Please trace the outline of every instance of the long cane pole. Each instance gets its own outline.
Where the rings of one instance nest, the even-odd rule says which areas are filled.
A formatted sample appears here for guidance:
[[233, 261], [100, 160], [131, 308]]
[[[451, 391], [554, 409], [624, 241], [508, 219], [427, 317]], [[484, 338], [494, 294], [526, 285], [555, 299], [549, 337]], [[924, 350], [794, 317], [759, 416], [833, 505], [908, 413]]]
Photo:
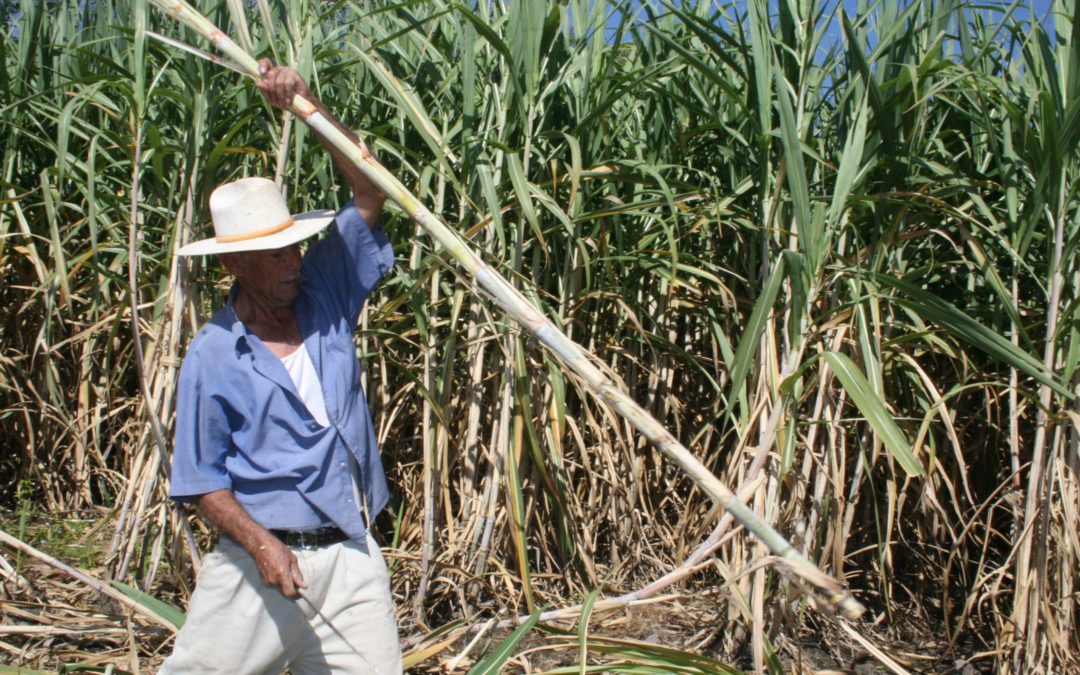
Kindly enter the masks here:
[[[486, 263], [451, 229], [436, 216], [370, 154], [335, 127], [307, 100], [295, 95], [290, 106], [292, 112], [337, 148], [359, 168], [370, 181], [416, 221], [429, 235], [450, 252], [479, 288], [486, 292], [511, 318], [524, 327], [585, 382], [595, 395], [602, 399], [641, 432], [661, 454], [673, 462], [704, 491], [769, 548], [772, 552], [797, 579], [808, 583], [815, 590], [811, 595], [829, 611], [838, 611], [850, 618], [857, 618], [865, 609], [837, 581], [820, 570], [765, 521], [741, 501], [658, 421], [624, 392], [593, 362], [592, 357], [569, 338], [500, 274]], [[174, 18], [202, 35], [244, 72], [256, 80], [260, 78], [257, 62], [209, 20], [182, 0], [150, 0]]]

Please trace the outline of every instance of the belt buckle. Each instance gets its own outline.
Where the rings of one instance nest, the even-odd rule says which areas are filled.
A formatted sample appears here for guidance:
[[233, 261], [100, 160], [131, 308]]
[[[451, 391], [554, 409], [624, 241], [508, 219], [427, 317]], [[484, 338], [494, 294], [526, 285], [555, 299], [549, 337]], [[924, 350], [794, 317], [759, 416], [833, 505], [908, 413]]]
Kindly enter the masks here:
[[295, 547], [301, 550], [314, 550], [318, 548], [319, 537], [318, 530], [314, 530], [310, 531], [299, 531], [295, 533], [296, 540]]

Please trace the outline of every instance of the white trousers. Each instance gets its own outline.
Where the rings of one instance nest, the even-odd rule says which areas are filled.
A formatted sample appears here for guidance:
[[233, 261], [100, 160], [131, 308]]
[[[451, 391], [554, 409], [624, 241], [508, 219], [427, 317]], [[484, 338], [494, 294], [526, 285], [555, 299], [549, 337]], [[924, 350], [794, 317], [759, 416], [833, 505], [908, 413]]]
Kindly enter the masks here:
[[365, 544], [349, 541], [314, 550], [294, 550], [307, 586], [299, 600], [288, 599], [277, 589], [263, 585], [254, 559], [237, 544], [224, 536], [213, 552], [206, 557], [190, 601], [185, 624], [177, 636], [173, 653], [158, 672], [170, 675], [202, 673], [278, 675], [287, 667], [296, 675], [323, 673], [398, 675], [402, 672], [402, 661], [386, 566], [377, 544], [369, 535]]

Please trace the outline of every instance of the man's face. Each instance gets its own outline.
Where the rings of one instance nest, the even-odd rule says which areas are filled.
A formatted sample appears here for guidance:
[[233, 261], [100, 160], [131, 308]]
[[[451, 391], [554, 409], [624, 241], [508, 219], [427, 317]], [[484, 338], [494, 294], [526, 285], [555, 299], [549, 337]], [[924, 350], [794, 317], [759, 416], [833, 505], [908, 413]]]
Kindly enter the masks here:
[[299, 294], [300, 272], [303, 254], [299, 243], [278, 249], [242, 252], [224, 255], [223, 262], [240, 284], [242, 290], [260, 303], [274, 307], [291, 306]]

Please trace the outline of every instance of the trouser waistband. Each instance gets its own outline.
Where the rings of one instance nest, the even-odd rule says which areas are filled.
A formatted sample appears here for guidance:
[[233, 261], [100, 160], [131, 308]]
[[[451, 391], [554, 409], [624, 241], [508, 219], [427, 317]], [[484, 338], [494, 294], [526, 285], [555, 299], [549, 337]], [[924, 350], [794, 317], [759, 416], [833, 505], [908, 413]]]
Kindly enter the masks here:
[[308, 550], [325, 547], [348, 540], [349, 536], [337, 526], [327, 526], [311, 530], [292, 530], [270, 529], [271, 534], [290, 547]]

